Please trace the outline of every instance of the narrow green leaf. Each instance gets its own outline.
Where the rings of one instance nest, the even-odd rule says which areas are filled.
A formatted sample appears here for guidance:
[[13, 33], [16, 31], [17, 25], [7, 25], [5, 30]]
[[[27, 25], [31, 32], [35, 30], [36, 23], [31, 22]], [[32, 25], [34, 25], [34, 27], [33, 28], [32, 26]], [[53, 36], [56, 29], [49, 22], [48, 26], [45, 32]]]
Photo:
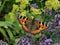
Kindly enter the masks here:
[[8, 26], [13, 23], [6, 21], [0, 21], [0, 26]]
[[16, 45], [15, 40], [15, 39], [12, 32], [11, 33], [10, 29], [6, 29], [7, 32], [10, 38], [11, 42], [13, 42], [13, 45]]
[[12, 31], [8, 29], [6, 30], [10, 38], [10, 40], [14, 40], [15, 39], [12, 32], [10, 32]]
[[2, 34], [7, 41], [9, 41], [8, 36], [7, 36], [5, 31], [4, 30], [0, 28], [0, 33], [2, 33]]

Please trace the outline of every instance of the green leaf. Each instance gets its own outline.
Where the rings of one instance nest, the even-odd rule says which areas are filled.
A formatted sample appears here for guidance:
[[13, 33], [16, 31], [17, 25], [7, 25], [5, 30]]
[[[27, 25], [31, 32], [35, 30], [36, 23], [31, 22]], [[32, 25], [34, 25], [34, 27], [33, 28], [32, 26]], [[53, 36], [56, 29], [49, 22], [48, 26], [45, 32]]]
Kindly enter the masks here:
[[13, 35], [13, 34], [10, 29], [6, 29], [7, 32], [10, 38], [10, 40], [14, 40], [15, 39]]
[[8, 26], [12, 24], [11, 22], [5, 21], [0, 21], [0, 26]]
[[0, 14], [3, 9], [6, 1], [6, 0], [4, 0], [4, 1], [1, 7], [0, 8]]
[[26, 17], [31, 18], [32, 20], [33, 15], [31, 13], [27, 13]]
[[19, 22], [16, 20], [14, 23], [13, 21], [14, 29], [19, 31], [20, 29]]
[[43, 35], [40, 33], [36, 35], [31, 36], [33, 37], [31, 38], [39, 38]]
[[8, 37], [5, 31], [4, 30], [0, 28], [0, 33], [2, 33], [2, 34], [7, 41], [9, 41]]

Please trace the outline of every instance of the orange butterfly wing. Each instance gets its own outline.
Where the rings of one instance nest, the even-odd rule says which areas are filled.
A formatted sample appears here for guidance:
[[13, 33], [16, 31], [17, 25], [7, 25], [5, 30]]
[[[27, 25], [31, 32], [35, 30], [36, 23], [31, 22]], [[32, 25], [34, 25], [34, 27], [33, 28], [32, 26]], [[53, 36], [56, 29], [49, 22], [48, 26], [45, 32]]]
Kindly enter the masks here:
[[48, 28], [48, 24], [46, 24], [43, 22], [37, 22], [37, 26], [39, 26], [39, 30], [46, 30], [44, 29]]
[[18, 19], [20, 23], [20, 24], [24, 25], [24, 24], [29, 22], [30, 20], [31, 19], [24, 17], [26, 16], [23, 17], [19, 15], [18, 18]]
[[21, 24], [23, 28], [26, 32], [30, 32], [30, 30], [28, 29], [29, 28], [24, 25], [29, 22], [31, 19], [24, 17], [23, 17], [19, 15], [18, 16], [18, 20], [20, 24]]
[[45, 24], [41, 22], [38, 22], [36, 23], [39, 28], [38, 30], [32, 30], [31, 32], [32, 34], [36, 34], [48, 28], [49, 27]]
[[27, 28], [29, 27], [27, 27], [24, 25], [22, 26], [23, 28], [26, 32], [30, 32], [31, 31]]

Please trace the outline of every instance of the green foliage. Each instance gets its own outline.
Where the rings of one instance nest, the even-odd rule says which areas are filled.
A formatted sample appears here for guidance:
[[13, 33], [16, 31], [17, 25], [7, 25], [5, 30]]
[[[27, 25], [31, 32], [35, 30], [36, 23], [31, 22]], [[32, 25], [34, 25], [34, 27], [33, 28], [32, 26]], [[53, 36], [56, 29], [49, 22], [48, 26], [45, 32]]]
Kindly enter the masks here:
[[[50, 9], [54, 8], [53, 9], [55, 10], [59, 8], [60, 4], [59, 5], [59, 0], [49, 0], [47, 1], [46, 1], [45, 5]], [[51, 2], [52, 2], [52, 3], [51, 4]]]
[[0, 33], [2, 33], [2, 34], [5, 38], [8, 42], [9, 41], [5, 31], [4, 30], [0, 28]]

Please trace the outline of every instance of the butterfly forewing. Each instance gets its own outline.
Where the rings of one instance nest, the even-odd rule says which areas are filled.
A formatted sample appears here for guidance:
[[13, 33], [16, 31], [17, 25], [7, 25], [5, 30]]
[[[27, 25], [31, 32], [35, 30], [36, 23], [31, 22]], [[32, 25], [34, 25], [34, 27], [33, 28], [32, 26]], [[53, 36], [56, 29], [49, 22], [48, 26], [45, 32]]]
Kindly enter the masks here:
[[23, 25], [29, 22], [31, 20], [29, 19], [28, 18], [24, 16], [24, 17], [19, 15], [18, 18], [18, 19], [21, 25], [22, 24]]

